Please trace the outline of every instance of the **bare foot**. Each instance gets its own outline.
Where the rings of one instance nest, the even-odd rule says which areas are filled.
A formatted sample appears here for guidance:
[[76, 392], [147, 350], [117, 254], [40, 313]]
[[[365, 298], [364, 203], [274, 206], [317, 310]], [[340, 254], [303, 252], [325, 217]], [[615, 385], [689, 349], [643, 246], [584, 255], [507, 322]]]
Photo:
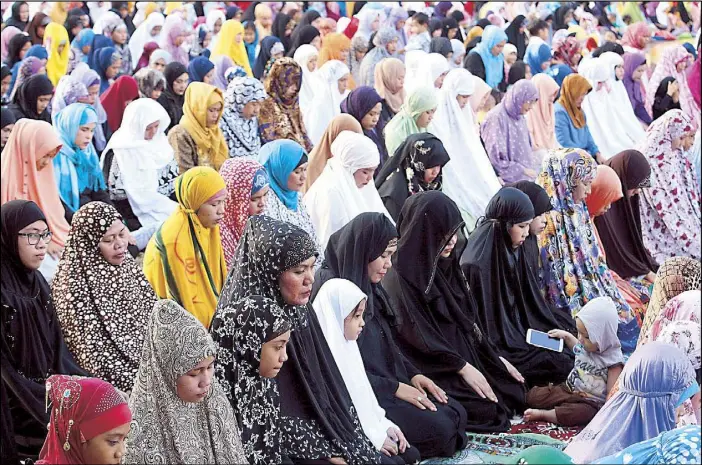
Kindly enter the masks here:
[[533, 409], [527, 409], [524, 413], [523, 417], [525, 422], [536, 421], [545, 421], [553, 423], [557, 422], [556, 414], [554, 409], [549, 410]]

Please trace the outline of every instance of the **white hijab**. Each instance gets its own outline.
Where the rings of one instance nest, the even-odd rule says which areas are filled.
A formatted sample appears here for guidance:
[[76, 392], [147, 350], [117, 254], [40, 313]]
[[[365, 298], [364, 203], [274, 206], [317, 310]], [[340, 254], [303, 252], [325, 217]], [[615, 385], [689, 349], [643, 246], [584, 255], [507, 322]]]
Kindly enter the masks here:
[[588, 61], [585, 66], [579, 68], [579, 73], [589, 81], [593, 88], [584, 99], [582, 107], [587, 119], [589, 129], [603, 156], [607, 159], [625, 150], [631, 149], [645, 139], [645, 132], [634, 112], [623, 83], [615, 78], [615, 66], [623, 64], [623, 60], [620, 55], [612, 52], [606, 52], [599, 57]]
[[315, 90], [318, 90], [317, 82], [318, 78], [315, 72], [309, 71], [308, 66], [309, 60], [314, 57], [318, 57], [319, 52], [317, 48], [309, 44], [303, 44], [295, 52], [293, 58], [302, 69], [302, 84], [299, 96], [299, 103], [303, 116], [308, 112], [315, 94]]
[[419, 50], [413, 50], [406, 53], [405, 60], [406, 72], [404, 86], [406, 94], [410, 95], [417, 87], [428, 86], [435, 89], [435, 82], [438, 77], [450, 70], [450, 66], [448, 60], [442, 55], [438, 53], [429, 53]]
[[360, 214], [366, 212], [377, 212], [382, 213], [392, 220], [383, 203], [372, 180], [365, 186], [359, 189], [355, 183], [354, 174], [357, 170], [377, 167], [380, 160], [378, 149], [375, 143], [366, 136], [350, 131], [342, 131], [331, 145], [332, 158], [328, 162], [321, 175], [310, 188], [303, 198], [321, 243], [322, 248], [325, 249], [330, 236]]
[[165, 17], [159, 12], [152, 12], [137, 28], [134, 33], [130, 38], [128, 44], [132, 59], [132, 69], [135, 69], [142, 54], [145, 44], [149, 42], [154, 42], [159, 43], [161, 32], [155, 36], [151, 35], [152, 29], [159, 26], [163, 27], [165, 23]]
[[[131, 208], [143, 226], [161, 223], [175, 211], [177, 204], [158, 191], [160, 171], [174, 160], [174, 152], [165, 134], [170, 122], [169, 116], [159, 103], [150, 98], [140, 98], [132, 102], [126, 107], [121, 126], [113, 135], [103, 153], [112, 149]], [[151, 140], [144, 140], [145, 131], [148, 125], [159, 121], [159, 128]], [[104, 161], [104, 155], [101, 159], [101, 165]]]
[[222, 10], [218, 9], [211, 9], [206, 15], [206, 21], [205, 23], [208, 31], [212, 32], [212, 37], [208, 49], [210, 50], [214, 50], [218, 39], [219, 39], [220, 33], [214, 34], [214, 27], [218, 19], [222, 22], [220, 28], [226, 20], [226, 15]]
[[[310, 106], [308, 110], [303, 112], [304, 123], [308, 135], [314, 146], [319, 143], [327, 127], [333, 118], [341, 113], [340, 106], [343, 96], [343, 94], [339, 92], [338, 81], [342, 78], [350, 73], [348, 66], [343, 62], [336, 60], [330, 60], [323, 65], [319, 70], [314, 73], [318, 76], [317, 82], [318, 86], [316, 89]], [[303, 74], [303, 82], [305, 78]]]
[[475, 77], [463, 67], [449, 71], [438, 94], [439, 103], [433, 120], [429, 127], [429, 131], [441, 140], [450, 157], [450, 161], [443, 169], [443, 192], [456, 202], [458, 206], [475, 220], [484, 214], [487, 205], [497, 191], [502, 187], [498, 179], [477, 133], [472, 110], [468, 102], [462, 110], [455, 98], [459, 95], [472, 95], [475, 88]]
[[616, 307], [611, 298], [607, 297], [598, 297], [590, 301], [580, 309], [576, 317], [581, 320], [587, 331], [589, 340], [598, 345], [599, 351], [595, 353], [587, 353], [586, 355], [593, 359], [602, 367], [610, 367], [619, 363], [624, 364], [624, 359], [619, 338], [617, 334], [619, 319]]
[[367, 296], [353, 283], [344, 279], [331, 279], [322, 285], [317, 296], [313, 302], [313, 306], [328, 345], [343, 379], [358, 415], [364, 433], [378, 450], [382, 447], [387, 436], [387, 429], [397, 426], [385, 417], [385, 412], [380, 406], [369, 382], [357, 343], [346, 339], [344, 333], [344, 320]]

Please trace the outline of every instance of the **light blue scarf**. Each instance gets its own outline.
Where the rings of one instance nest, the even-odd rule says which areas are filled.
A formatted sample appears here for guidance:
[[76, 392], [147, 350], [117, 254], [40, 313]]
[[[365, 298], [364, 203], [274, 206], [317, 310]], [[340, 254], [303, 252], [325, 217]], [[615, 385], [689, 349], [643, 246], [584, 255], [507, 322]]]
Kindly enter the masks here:
[[295, 211], [298, 209], [299, 192], [288, 189], [287, 184], [289, 175], [300, 165], [303, 157], [307, 157], [304, 149], [297, 143], [290, 140], [283, 139], [270, 142], [264, 145], [259, 152], [259, 160], [263, 165], [269, 175], [271, 187], [278, 197], [288, 209]]
[[491, 25], [485, 27], [481, 41], [470, 53], [478, 53], [481, 57], [485, 68], [486, 78], [486, 83], [492, 88], [496, 88], [503, 79], [504, 73], [504, 57], [502, 53], [496, 56], [493, 55], [491, 51], [494, 46], [503, 41], [507, 41], [508, 38], [505, 32], [497, 26]]

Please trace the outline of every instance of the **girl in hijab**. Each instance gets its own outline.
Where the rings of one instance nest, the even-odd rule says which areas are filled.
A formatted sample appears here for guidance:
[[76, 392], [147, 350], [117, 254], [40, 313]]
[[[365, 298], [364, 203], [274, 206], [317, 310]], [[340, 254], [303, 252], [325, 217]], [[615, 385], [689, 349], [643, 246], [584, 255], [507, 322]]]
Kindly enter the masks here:
[[648, 126], [652, 121], [651, 115], [649, 115], [646, 109], [642, 89], [642, 78], [647, 68], [645, 55], [642, 53], [634, 52], [632, 53], [625, 53], [623, 57], [624, 76], [622, 80], [623, 83], [635, 114], [640, 122]]
[[124, 458], [125, 463], [142, 463], [154, 461], [165, 463], [246, 463], [239, 430], [233, 411], [222, 388], [213, 376], [217, 346], [203, 325], [176, 302], [169, 300], [162, 300], [157, 302], [148, 318], [147, 332], [137, 378], [129, 402], [133, 415], [132, 429], [128, 439], [129, 447]]
[[121, 216], [114, 207], [101, 202], [92, 202], [80, 208], [74, 216], [64, 252], [52, 285], [52, 294], [67, 346], [85, 370], [111, 383], [120, 390], [127, 392], [132, 390], [141, 358], [144, 332], [148, 317], [157, 299], [140, 267], [127, 251], [129, 232]]
[[520, 80], [508, 90], [502, 102], [488, 113], [481, 127], [481, 137], [484, 142], [487, 154], [499, 178], [508, 183], [524, 180], [535, 180], [541, 162], [532, 147], [525, 115], [539, 101], [539, 93], [536, 87], [530, 80]]
[[108, 47], [113, 47], [114, 49], [114, 44], [111, 39], [105, 36], [100, 34], [96, 34], [93, 39], [93, 40], [87, 62], [90, 67], [97, 70], [99, 66], [98, 59], [99, 54], [102, 49]]
[[58, 84], [59, 79], [67, 73], [70, 50], [70, 46], [66, 29], [60, 24], [54, 23], [50, 23], [46, 28], [43, 40], [43, 45], [49, 53], [48, 61], [46, 65], [47, 73], [48, 77], [54, 85]]
[[650, 125], [646, 132], [646, 137], [639, 147], [650, 164], [651, 169], [650, 188], [643, 191], [640, 204], [644, 246], [651, 252], [653, 259], [660, 263], [668, 258], [676, 256], [688, 256], [700, 260], [700, 236], [701, 220], [699, 193], [699, 185], [695, 178], [689, 161], [685, 156], [685, 151], [691, 147], [694, 133], [692, 119], [680, 110], [671, 110]]
[[[299, 97], [300, 108], [303, 114], [307, 113], [310, 106], [315, 95], [315, 91], [318, 87], [318, 76], [316, 71], [319, 64], [318, 56], [320, 52], [313, 45], [303, 45], [297, 49], [293, 58], [300, 67], [302, 71], [302, 82]], [[353, 78], [349, 75], [349, 81]]]
[[529, 45], [526, 50], [524, 60], [530, 67], [532, 74], [536, 75], [549, 69], [551, 64], [550, 61], [552, 56], [551, 47], [546, 43], [538, 35], [530, 37]]
[[517, 15], [505, 30], [505, 34], [507, 35], [507, 41], [515, 46], [517, 51], [517, 59], [520, 60], [524, 59], [525, 54], [527, 47], [528, 38], [526, 32], [526, 19], [524, 15]]
[[661, 81], [656, 91], [652, 108], [652, 116], [654, 121], [658, 119], [667, 112], [674, 109], [680, 110], [680, 85], [673, 77], [669, 76]]
[[381, 118], [385, 121], [390, 121], [400, 110], [405, 98], [404, 82], [405, 74], [405, 67], [401, 60], [394, 58], [387, 58], [382, 60], [376, 65], [374, 73], [374, 87], [383, 100]]
[[[343, 34], [339, 33], [330, 33], [324, 37], [323, 43], [321, 48], [319, 51], [318, 66], [321, 66], [331, 60], [337, 60], [349, 65], [350, 62], [351, 40]], [[354, 90], [357, 84], [353, 79], [351, 75], [349, 78], [349, 89]]]
[[374, 35], [373, 44], [376, 46], [366, 54], [361, 64], [360, 73], [361, 80], [358, 84], [368, 86], [373, 85], [375, 78], [375, 68], [383, 59], [390, 58], [396, 53], [398, 40], [397, 31], [392, 28], [383, 28]]
[[308, 136], [314, 146], [318, 143], [331, 120], [341, 112], [340, 105], [347, 91], [348, 80], [350, 73], [347, 65], [335, 59], [324, 64], [316, 73], [318, 86], [309, 108], [303, 112], [304, 121]]
[[[18, 87], [17, 81], [20, 80], [21, 75], [20, 71], [27, 72], [28, 65], [29, 61], [33, 63], [32, 70], [41, 71], [41, 74], [46, 74], [45, 66], [48, 58], [48, 54], [45, 48], [39, 44], [35, 46], [31, 46], [24, 54], [24, 59], [15, 63], [11, 70], [10, 88], [14, 92]], [[25, 79], [29, 77], [26, 73], [23, 77]], [[41, 63], [41, 67], [38, 65], [36, 59]], [[28, 59], [34, 57], [32, 61]], [[44, 70], [40, 70], [43, 66]]]
[[532, 110], [526, 114], [526, 118], [530, 136], [533, 150], [546, 150], [558, 148], [555, 132], [555, 116], [554, 103], [560, 90], [559, 86], [553, 78], [545, 73], [541, 73], [533, 77], [531, 81], [537, 89], [539, 93], [539, 97], [537, 103]]
[[596, 159], [599, 164], [606, 161], [601, 155], [588, 127], [586, 117], [582, 107], [583, 102], [587, 94], [592, 91], [592, 87], [586, 78], [577, 74], [566, 77], [561, 88], [561, 96], [554, 105], [556, 138], [559, 144], [563, 147], [575, 148], [584, 150]]
[[282, 58], [275, 61], [270, 71], [268, 79], [264, 83], [265, 90], [268, 96], [262, 103], [259, 118], [259, 132], [262, 144], [281, 139], [289, 139], [301, 145], [305, 151], [311, 150], [313, 146], [306, 133], [300, 109], [299, 98], [302, 81], [302, 68], [291, 58]]
[[43, 465], [61, 463], [81, 464], [86, 463], [104, 464], [122, 459], [125, 452], [125, 445], [132, 417], [129, 407], [123, 395], [111, 384], [100, 379], [76, 376], [54, 375], [47, 379], [45, 405], [51, 405], [51, 415], [47, 425], [48, 433], [37, 464]]
[[152, 12], [143, 23], [139, 25], [134, 33], [129, 38], [128, 45], [134, 66], [136, 67], [137, 63], [137, 57], [141, 57], [144, 50], [144, 46], [150, 42], [159, 42], [161, 37], [161, 32], [165, 23], [165, 17], [159, 12]]
[[550, 152], [544, 160], [543, 168], [536, 182], [547, 191], [554, 209], [546, 216], [547, 226], [539, 238], [544, 275], [543, 282], [547, 302], [558, 311], [575, 317], [583, 305], [594, 297], [610, 297], [616, 305], [620, 320], [618, 335], [625, 353], [631, 353], [638, 337], [638, 325], [632, 310], [620, 293], [599, 248], [590, 215], [584, 200], [596, 175], [596, 163], [588, 154], [576, 149], [559, 149]]
[[227, 70], [232, 67], [235, 66], [231, 58], [225, 55], [221, 55], [211, 60], [214, 65], [215, 70], [212, 84], [214, 85], [224, 92], [227, 88], [229, 82], [225, 75]]
[[82, 103], [86, 103], [89, 98], [89, 92], [84, 84], [76, 78], [70, 75], [62, 77], [55, 91], [51, 104], [52, 119], [55, 118], [57, 113], [71, 104], [77, 102]]
[[609, 464], [619, 464], [630, 463], [645, 464], [668, 463], [680, 463], [688, 461], [698, 462], [702, 459], [700, 449], [697, 445], [702, 441], [700, 425], [690, 425], [664, 432], [653, 438], [633, 444], [617, 453], [599, 459], [592, 463]]
[[652, 33], [649, 25], [645, 22], [636, 22], [636, 23], [629, 25], [624, 32], [621, 42], [626, 52], [635, 53], [643, 53], [651, 39]]
[[[582, 432], [575, 437], [564, 451], [578, 463], [591, 462], [619, 451], [623, 448], [649, 439], [675, 428], [675, 410], [683, 402], [699, 391], [699, 386], [695, 380], [695, 373], [687, 357], [676, 347], [660, 342], [653, 342], [636, 351], [628, 361], [620, 377], [620, 390], [611, 398]], [[622, 430], [621, 426], [625, 421], [628, 426]]]
[[46, 27], [52, 21], [47, 15], [42, 12], [36, 12], [33, 17], [31, 21], [27, 28], [27, 33], [31, 39], [31, 43], [35, 45], [42, 45]]
[[229, 157], [256, 157], [261, 147], [261, 143], [258, 133], [258, 114], [260, 110], [261, 103], [267, 96], [262, 83], [256, 79], [249, 77], [236, 77], [229, 83], [224, 98], [225, 107], [219, 124], [229, 150]]
[[384, 132], [388, 154], [394, 154], [397, 149], [405, 140], [410, 135], [421, 132], [425, 132], [431, 121], [438, 104], [435, 89], [425, 86], [420, 86], [410, 93], [398, 112], [388, 123], [385, 127]]
[[[167, 51], [159, 49], [157, 44], [154, 42], [146, 45], [145, 48], [145, 54], [150, 44], [154, 44], [155, 45], [154, 49], [148, 56], [146, 64], [150, 69], [154, 69], [158, 71], [165, 72], [166, 65], [172, 62], [172, 56]], [[179, 64], [179, 62], [175, 62]]]
[[442, 169], [449, 161], [449, 156], [444, 146], [439, 138], [429, 133], [419, 133], [411, 135], [403, 142], [389, 161], [385, 164], [376, 177], [375, 182], [379, 194], [384, 204], [394, 221], [397, 221], [403, 206], [409, 197], [420, 192], [434, 190], [442, 190]]
[[282, 43], [276, 36], [269, 36], [261, 41], [261, 46], [257, 57], [253, 65], [253, 74], [256, 79], [262, 80], [267, 76], [271, 66], [275, 59], [282, 57], [284, 52]]
[[183, 114], [183, 108], [185, 103], [185, 99], [184, 95], [189, 82], [189, 76], [186, 67], [182, 64], [178, 62], [172, 62], [167, 65], [164, 72], [166, 80], [166, 86], [164, 90], [157, 100], [168, 114], [170, 121], [166, 129], [166, 133], [170, 132], [171, 128], [178, 124]]
[[11, 9], [10, 17], [5, 23], [6, 27], [14, 27], [21, 31], [25, 31], [29, 23], [29, 6], [27, 2], [21, 1], [13, 2]]
[[12, 111], [16, 120], [23, 118], [46, 121], [51, 122], [50, 112], [47, 110], [52, 97], [53, 91], [53, 86], [48, 77], [44, 74], [39, 74], [30, 77], [23, 82], [17, 90], [11, 103], [5, 111]]
[[503, 48], [508, 39], [506, 33], [496, 26], [487, 26], [482, 35], [482, 39], [480, 43], [468, 53], [463, 66], [473, 74], [484, 80], [491, 88], [496, 88], [504, 92], [506, 88], [504, 72], [504, 59], [502, 53]]
[[581, 310], [575, 320], [578, 333], [577, 337], [567, 331], [556, 329], [548, 331], [550, 337], [563, 340], [565, 345], [576, 354], [574, 367], [565, 383], [554, 386], [534, 387], [527, 393], [527, 403], [531, 408], [526, 410], [524, 414], [525, 421], [547, 421], [564, 426], [586, 426], [604, 404], [608, 394], [615, 385], [624, 365], [624, 358], [617, 335], [618, 318], [616, 308], [612, 300], [606, 297], [598, 297], [588, 302]]
[[[46, 74], [45, 61], [35, 57], [27, 57], [18, 64], [16, 79], [14, 83], [14, 86], [9, 94], [10, 99], [13, 99], [20, 86], [31, 76], [39, 74]], [[53, 114], [53, 107], [52, 112]]]
[[[293, 330], [287, 345], [288, 362], [283, 364], [277, 376], [277, 384], [280, 390], [280, 416], [276, 423], [280, 433], [280, 450], [282, 455], [297, 461], [343, 458], [346, 462], [379, 462], [380, 456], [364, 435], [341, 376], [327, 344], [315, 314], [307, 305], [313, 281], [313, 269], [318, 249], [313, 239], [298, 227], [263, 216], [255, 216], [250, 218], [238, 247], [236, 264], [231, 271], [218, 305], [213, 332], [221, 336], [233, 325], [224, 323], [228, 314], [237, 310], [237, 321], [242, 321], [242, 306], [252, 299], [269, 299], [282, 309]], [[271, 441], [275, 440], [275, 430], [267, 426]], [[267, 414], [272, 415], [271, 407], [266, 407]], [[232, 351], [226, 341], [222, 346]]]
[[223, 113], [224, 103], [222, 92], [217, 88], [209, 84], [194, 82], [186, 88], [183, 109], [183, 114], [178, 125], [174, 126], [168, 133], [168, 140], [173, 148], [181, 175], [194, 166], [207, 166], [218, 170], [223, 162], [229, 157], [226, 142], [219, 124]]
[[290, 48], [285, 55], [292, 58], [299, 47], [306, 44], [310, 44], [319, 50], [321, 48], [322, 42], [319, 30], [313, 26], [309, 25], [306, 26], [298, 25], [292, 38], [292, 42]]
[[271, 34], [271, 29], [273, 21], [273, 13], [271, 9], [268, 5], [263, 2], [259, 2], [254, 9], [254, 21], [260, 38], [263, 39]]
[[700, 127], [700, 109], [692, 96], [687, 80], [687, 75], [686, 71], [690, 61], [689, 55], [687, 51], [682, 45], [676, 44], [665, 49], [657, 65], [646, 86], [646, 109], [653, 115], [653, 106], [660, 83], [667, 77], [673, 77], [679, 86], [679, 98], [680, 106], [685, 115], [693, 121], [696, 126]]
[[5, 64], [12, 69], [19, 62], [25, 57], [26, 53], [32, 45], [30, 37], [20, 32], [18, 32], [7, 41], [7, 32], [4, 36], [7, 43], [5, 44], [5, 52], [6, 56], [4, 60]]
[[345, 225], [360, 213], [372, 211], [390, 215], [384, 206], [373, 182], [373, 174], [379, 165], [379, 153], [374, 143], [365, 136], [349, 131], [342, 131], [331, 145], [331, 152], [333, 156], [328, 162], [321, 175], [305, 196], [305, 203], [308, 207], [313, 222], [325, 248], [331, 235]]
[[574, 37], [564, 35], [562, 38], [554, 37], [551, 47], [552, 54], [550, 67], [544, 72], [555, 80], [561, 87], [564, 80], [570, 74], [577, 72], [577, 67], [581, 59], [581, 49], [580, 42]]
[[[9, 50], [9, 45], [12, 39], [17, 36], [22, 34], [21, 30], [13, 26], [5, 26], [2, 31], [1, 40], [1, 59], [4, 65], [7, 65], [6, 60], [8, 56]], [[24, 44], [26, 41], [31, 47], [31, 40], [25, 33], [25, 39], [14, 39], [17, 41], [22, 41], [22, 48], [24, 48]]]
[[109, 135], [108, 138], [121, 126], [124, 111], [130, 102], [139, 98], [139, 87], [136, 79], [130, 76], [120, 76], [100, 97], [101, 103], [107, 114], [107, 124], [103, 125], [105, 133]]
[[73, 55], [72, 59], [76, 62], [82, 62], [87, 63], [88, 57], [90, 53], [91, 47], [95, 34], [91, 29], [82, 29], [71, 43], [71, 52]]
[[441, 55], [445, 58], [450, 61], [452, 59], [453, 51], [450, 40], [445, 37], [435, 37], [431, 39], [430, 48], [430, 53], [436, 53]]
[[290, 49], [292, 41], [291, 36], [296, 25], [292, 17], [284, 13], [278, 13], [273, 21], [271, 31], [271, 35], [277, 37], [282, 43], [286, 51]]
[[134, 234], [139, 250], [144, 249], [156, 228], [174, 212], [177, 206], [174, 193], [175, 189], [174, 185], [178, 170], [173, 151], [167, 140], [165, 133], [169, 119], [164, 109], [155, 100], [142, 98], [130, 103], [125, 110], [124, 118], [120, 127], [109, 141], [101, 159], [102, 170], [112, 201], [129, 228]]
[[99, 166], [99, 159], [91, 140], [97, 121], [97, 112], [89, 105], [75, 102], [59, 112], [53, 123], [55, 129], [61, 139], [63, 144], [58, 154], [53, 160], [54, 173], [61, 200], [66, 211], [66, 216], [69, 220], [81, 206], [92, 201], [104, 201], [110, 203], [104, 178]]
[[110, 12], [109, 14], [111, 18], [105, 22], [102, 32], [104, 35], [110, 37], [113, 42], [115, 48], [122, 59], [120, 70], [120, 74], [129, 75], [133, 70], [132, 62], [137, 59], [132, 57], [128, 44], [128, 34], [127, 25], [120, 15]]
[[362, 86], [352, 90], [341, 103], [341, 109], [342, 113], [347, 113], [354, 117], [362, 127], [363, 133], [375, 143], [380, 155], [380, 163], [378, 169], [382, 167], [389, 158], [384, 138], [383, 131], [388, 120], [381, 120], [382, 106], [382, 98], [372, 87]]
[[215, 71], [214, 70], [214, 64], [206, 57], [199, 56], [190, 61], [188, 67], [188, 71], [190, 82], [201, 82], [207, 84], [213, 84]]
[[189, 34], [187, 25], [180, 14], [175, 14], [167, 16], [160, 37], [159, 46], [170, 54], [173, 60], [178, 62], [184, 65], [188, 65], [188, 53], [182, 46]]
[[137, 71], [134, 75], [139, 87], [139, 96], [142, 98], [146, 98], [156, 100], [158, 99], [165, 88], [166, 82], [164, 75], [159, 71], [145, 67], [144, 69]]
[[122, 59], [120, 55], [114, 47], [104, 47], [97, 53], [95, 70], [97, 71], [100, 76], [100, 95], [104, 94], [111, 85], [111, 84], [115, 82], [122, 64]]
[[[281, 463], [280, 396], [275, 378], [287, 359], [286, 346], [291, 336], [292, 324], [288, 321], [282, 308], [273, 300], [257, 296], [242, 299], [222, 310], [213, 323], [212, 336], [218, 347], [219, 363], [215, 373], [218, 379], [227, 389], [225, 393], [234, 409], [235, 415], [242, 428], [242, 440], [249, 465], [264, 465], [270, 463]], [[245, 160], [229, 160], [236, 163]]]
[[222, 27], [219, 38], [216, 45], [213, 49], [212, 58], [222, 55], [229, 56], [236, 65], [240, 66], [246, 70], [247, 75], [251, 76], [252, 72], [243, 38], [244, 34], [244, 28], [239, 21], [231, 19], [226, 21]]
[[211, 31], [212, 35], [212, 38], [210, 42], [210, 49], [214, 49], [220, 36], [221, 29], [224, 23], [227, 19], [224, 11], [217, 8], [213, 8], [206, 14], [206, 18], [205, 23], [207, 30]]
[[[51, 373], [85, 374], [77, 365], [64, 343], [60, 325], [56, 316], [49, 286], [39, 270], [52, 238], [50, 223], [36, 203], [26, 200], [8, 200], [5, 195], [6, 165], [8, 158], [6, 152], [3, 157], [3, 196], [0, 211], [2, 226], [0, 233], [2, 259], [0, 263], [0, 302], [2, 306], [2, 404], [6, 418], [3, 422], [3, 441], [10, 439], [9, 443], [3, 442], [3, 448], [15, 449], [17, 455], [14, 459], [36, 458], [46, 437], [48, 417], [44, 400], [47, 392], [44, 384]], [[49, 124], [25, 120], [18, 122], [16, 133], [25, 136], [27, 141], [35, 140], [40, 134], [26, 131], [24, 125], [36, 126]], [[51, 138], [57, 143], [56, 137], [44, 132], [44, 142]], [[10, 142], [15, 147], [21, 142], [13, 137]]]
[[351, 42], [351, 49], [349, 61], [351, 71], [354, 82], [360, 82], [360, 67], [363, 59], [368, 50], [368, 41], [360, 36], [354, 36]]
[[199, 166], [190, 169], [176, 180], [176, 195], [178, 206], [172, 215], [163, 223], [149, 242], [144, 257], [144, 272], [159, 298], [168, 298], [183, 306], [199, 320], [205, 327], [209, 327], [226, 275], [226, 265], [222, 247], [218, 222], [222, 218], [227, 192], [224, 180], [216, 171], [209, 167]]
[[14, 117], [14, 114], [8, 111], [0, 112], [0, 151], [4, 148], [14, 128], [16, 121]]
[[371, 441], [377, 450], [389, 457], [397, 457], [392, 463], [413, 463], [419, 460], [419, 452], [409, 444], [401, 430], [385, 416], [385, 412], [379, 405], [367, 377], [361, 356], [356, 342], [364, 326], [363, 319], [367, 297], [354, 283], [340, 279], [331, 279], [322, 285], [313, 304], [322, 331], [356, 409], [365, 434]]

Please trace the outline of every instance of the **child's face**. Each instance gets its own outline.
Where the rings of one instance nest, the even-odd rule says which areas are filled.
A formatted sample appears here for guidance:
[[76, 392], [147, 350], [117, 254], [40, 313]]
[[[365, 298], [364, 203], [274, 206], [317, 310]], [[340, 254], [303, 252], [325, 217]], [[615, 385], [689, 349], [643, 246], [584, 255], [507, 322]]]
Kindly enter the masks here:
[[583, 346], [586, 351], [591, 352], [599, 352], [599, 348], [598, 345], [590, 340], [588, 332], [583, 322], [578, 318], [576, 318], [576, 325], [578, 332], [578, 340]]
[[255, 30], [253, 29], [245, 29], [244, 34], [244, 41], [248, 44], [250, 44], [254, 42], [255, 38]]
[[353, 341], [357, 340], [361, 333], [365, 324], [363, 318], [363, 314], [366, 307], [366, 299], [363, 299], [358, 305], [344, 320], [344, 336], [347, 341]]

